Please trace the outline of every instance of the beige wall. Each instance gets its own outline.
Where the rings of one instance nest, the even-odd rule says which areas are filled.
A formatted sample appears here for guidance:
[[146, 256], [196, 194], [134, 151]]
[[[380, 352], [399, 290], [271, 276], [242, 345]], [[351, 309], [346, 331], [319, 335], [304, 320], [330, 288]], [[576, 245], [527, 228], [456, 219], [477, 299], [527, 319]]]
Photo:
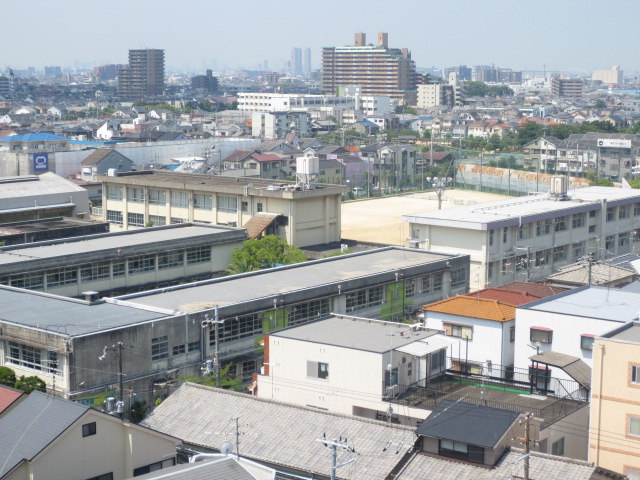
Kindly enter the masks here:
[[[133, 476], [133, 469], [172, 458], [176, 452], [176, 447], [180, 441], [141, 427], [124, 423], [117, 419], [90, 410], [73, 425], [37, 456], [33, 463], [24, 465], [8, 479], [15, 480], [61, 479], [70, 480], [81, 480], [112, 472], [114, 480], [125, 479]], [[96, 421], [96, 435], [82, 437], [82, 425]]]
[[628, 467], [640, 471], [640, 437], [627, 434], [629, 417], [640, 417], [640, 385], [630, 383], [632, 364], [640, 365], [640, 345], [618, 342], [611, 340], [597, 338], [594, 345], [594, 361], [589, 443], [589, 460], [598, 466], [625, 474]]

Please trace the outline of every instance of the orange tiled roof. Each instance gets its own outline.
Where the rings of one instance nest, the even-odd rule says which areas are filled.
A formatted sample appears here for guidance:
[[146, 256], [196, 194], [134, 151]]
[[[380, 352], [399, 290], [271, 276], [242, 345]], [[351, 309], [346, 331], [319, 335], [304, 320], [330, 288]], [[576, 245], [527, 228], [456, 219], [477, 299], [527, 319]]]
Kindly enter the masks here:
[[23, 392], [15, 389], [3, 386], [0, 386], [0, 412], [2, 412], [18, 399], [23, 393]]
[[421, 310], [436, 312], [500, 322], [506, 322], [515, 319], [515, 307], [497, 300], [464, 296], [459, 295], [455, 297], [427, 305], [423, 306]]

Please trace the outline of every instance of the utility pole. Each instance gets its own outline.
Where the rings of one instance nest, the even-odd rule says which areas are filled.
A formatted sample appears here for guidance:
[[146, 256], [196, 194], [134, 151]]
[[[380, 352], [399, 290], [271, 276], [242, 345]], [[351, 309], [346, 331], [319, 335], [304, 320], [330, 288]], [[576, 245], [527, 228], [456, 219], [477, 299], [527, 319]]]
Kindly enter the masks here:
[[524, 480], [530, 480], [530, 425], [530, 421], [533, 416], [533, 413], [526, 412], [524, 418], [524, 420], [520, 423], [524, 423], [524, 434], [525, 454], [523, 458], [524, 460]]
[[99, 357], [99, 360], [104, 360], [106, 357], [107, 351], [113, 351], [118, 353], [118, 400], [116, 410], [118, 412], [120, 419], [123, 419], [124, 413], [123, 383], [123, 372], [122, 359], [124, 346], [122, 342], [118, 342], [117, 344], [110, 347], [105, 346], [103, 351], [103, 355]]
[[347, 439], [345, 438], [343, 444], [341, 436], [339, 441], [337, 438], [332, 441], [326, 440], [326, 435], [323, 435], [323, 438], [316, 439], [316, 441], [323, 443], [324, 446], [331, 446], [332, 454], [332, 462], [330, 478], [332, 480], [336, 480], [336, 470], [358, 460], [353, 458], [341, 464], [337, 465], [337, 454], [338, 448], [349, 451], [355, 454], [355, 450], [346, 443]]
[[235, 420], [236, 426], [236, 450], [237, 458], [240, 459], [239, 448], [240, 441], [239, 440], [240, 433], [239, 430], [239, 418], [241, 417], [234, 417], [236, 418], [232, 418], [232, 420]]
[[224, 323], [224, 320], [219, 320], [219, 314], [218, 305], [215, 305], [214, 310], [214, 320], [210, 320], [209, 315], [205, 313], [205, 318], [202, 323], [202, 327], [204, 328], [212, 326], [214, 327], [214, 339], [215, 343], [214, 352], [214, 366], [216, 370], [216, 387], [219, 388], [221, 383], [221, 370], [220, 365], [219, 342], [219, 325]]

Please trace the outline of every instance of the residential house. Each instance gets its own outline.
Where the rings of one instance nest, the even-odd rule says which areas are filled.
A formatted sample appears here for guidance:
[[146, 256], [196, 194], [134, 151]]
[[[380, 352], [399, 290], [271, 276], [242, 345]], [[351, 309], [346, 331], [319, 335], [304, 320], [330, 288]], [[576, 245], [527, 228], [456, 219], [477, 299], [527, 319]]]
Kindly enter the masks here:
[[361, 155], [364, 160], [373, 162], [372, 171], [372, 184], [379, 190], [400, 191], [413, 185], [413, 178], [416, 171], [416, 160], [417, 152], [416, 148], [410, 145], [372, 145], [361, 149]]
[[113, 174], [131, 171], [134, 164], [131, 160], [118, 151], [113, 149], [97, 149], [87, 157], [81, 161], [81, 179], [87, 181], [96, 182], [96, 175], [104, 175]]
[[[138, 480], [181, 480], [187, 478], [194, 480], [228, 479], [237, 480], [276, 480], [276, 470], [238, 456], [231, 456], [227, 453], [222, 454], [198, 454], [190, 457], [190, 463], [182, 464], [134, 477]], [[223, 447], [217, 447], [223, 450]]]
[[286, 163], [281, 156], [271, 153], [263, 154], [253, 153], [241, 163], [243, 169], [245, 169], [245, 176], [254, 176], [274, 180], [282, 180], [286, 178]]
[[638, 279], [638, 272], [631, 269], [606, 263], [594, 263], [586, 259], [586, 260], [562, 267], [559, 271], [548, 276], [546, 280], [550, 285], [567, 288], [576, 288], [582, 286], [589, 285], [602, 286], [610, 288], [619, 288], [629, 284]]
[[343, 163], [336, 159], [327, 159], [323, 160], [319, 160], [319, 172], [318, 179], [321, 183], [336, 184], [341, 184], [346, 183], [351, 189], [356, 185], [351, 185], [351, 180], [345, 177], [344, 171], [345, 169]]
[[0, 479], [21, 480], [31, 478], [62, 478], [72, 480], [81, 480], [92, 478], [122, 480], [145, 473], [162, 469], [176, 464], [176, 446], [181, 443], [179, 439], [157, 431], [126, 422], [115, 416], [104, 413], [86, 406], [37, 391], [33, 391], [19, 399], [17, 404], [0, 417], [0, 431], [4, 432], [0, 437]]
[[561, 141], [560, 139], [550, 136], [543, 136], [528, 143], [523, 146], [524, 162], [524, 166], [534, 166], [540, 171], [545, 171], [546, 173], [547, 168], [555, 168], [558, 155], [557, 148]]
[[468, 136], [478, 137], [488, 139], [493, 135], [496, 134], [503, 139], [507, 132], [513, 131], [515, 129], [510, 125], [498, 120], [485, 120], [483, 121], [477, 121], [467, 126]]

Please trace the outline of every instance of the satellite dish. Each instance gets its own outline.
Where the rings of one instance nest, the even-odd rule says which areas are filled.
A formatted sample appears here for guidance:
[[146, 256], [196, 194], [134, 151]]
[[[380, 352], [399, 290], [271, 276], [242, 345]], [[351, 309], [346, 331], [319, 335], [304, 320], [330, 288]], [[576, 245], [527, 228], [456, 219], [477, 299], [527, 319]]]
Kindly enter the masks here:
[[226, 455], [230, 454], [233, 450], [233, 445], [230, 441], [226, 441], [221, 444], [220, 448], [220, 452], [226, 456]]

